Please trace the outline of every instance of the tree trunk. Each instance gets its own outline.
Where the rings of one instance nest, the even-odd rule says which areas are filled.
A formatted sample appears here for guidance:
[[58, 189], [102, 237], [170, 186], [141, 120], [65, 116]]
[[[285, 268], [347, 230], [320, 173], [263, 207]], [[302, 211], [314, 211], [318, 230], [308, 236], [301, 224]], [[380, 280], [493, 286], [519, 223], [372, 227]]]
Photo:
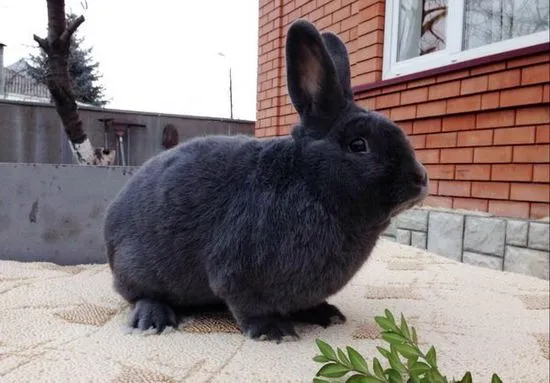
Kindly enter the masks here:
[[80, 165], [110, 165], [114, 163], [116, 152], [105, 148], [98, 148], [94, 149], [83, 128], [83, 124], [78, 114], [76, 100], [71, 85], [68, 68], [69, 49], [71, 37], [79, 26], [84, 22], [84, 17], [80, 16], [68, 25], [66, 21], [64, 0], [47, 0], [48, 20], [48, 37], [44, 39], [34, 35], [34, 39], [44, 51], [48, 58], [48, 69], [46, 81], [58, 114], [62, 121], [66, 133], [68, 137], [73, 155]]

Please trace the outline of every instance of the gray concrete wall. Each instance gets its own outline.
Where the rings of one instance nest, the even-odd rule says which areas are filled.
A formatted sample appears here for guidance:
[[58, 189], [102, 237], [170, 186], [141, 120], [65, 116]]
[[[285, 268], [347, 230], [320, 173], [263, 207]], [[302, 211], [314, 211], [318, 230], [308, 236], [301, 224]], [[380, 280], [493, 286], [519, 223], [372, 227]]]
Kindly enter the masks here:
[[75, 165], [25, 164], [12, 164], [0, 163], [0, 259], [27, 261], [45, 261], [63, 264], [101, 263], [106, 262], [101, 231], [104, 211], [110, 201], [130, 177], [135, 168], [112, 167], [83, 167]]
[[[195, 136], [211, 134], [254, 134], [254, 122], [236, 120], [138, 112], [113, 110], [97, 108], [80, 108], [79, 114], [84, 124], [84, 127], [94, 146], [100, 147], [104, 146], [104, 128], [99, 119], [108, 118], [122, 119], [145, 125], [145, 128], [139, 127], [130, 128], [129, 143], [125, 150], [129, 153], [130, 160], [127, 165], [136, 166], [140, 165], [152, 156], [164, 150], [162, 146], [162, 136], [164, 127], [168, 124], [174, 125], [178, 131], [180, 143]], [[0, 162], [22, 163], [74, 164], [68, 142], [61, 123], [53, 105], [10, 101], [0, 101]], [[108, 138], [108, 146], [112, 148], [116, 147], [116, 136], [112, 132]]]

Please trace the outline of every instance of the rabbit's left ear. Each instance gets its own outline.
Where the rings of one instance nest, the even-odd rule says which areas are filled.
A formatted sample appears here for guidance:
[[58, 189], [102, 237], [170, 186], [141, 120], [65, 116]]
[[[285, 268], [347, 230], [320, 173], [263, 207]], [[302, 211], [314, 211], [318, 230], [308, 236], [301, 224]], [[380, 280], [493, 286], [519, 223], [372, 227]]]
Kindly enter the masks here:
[[[287, 85], [293, 105], [302, 118], [314, 118], [317, 122], [332, 120], [341, 109], [345, 102], [344, 94], [340, 84], [334, 62], [320, 34], [312, 24], [304, 20], [298, 20], [292, 24], [288, 31], [286, 45], [286, 57]], [[318, 129], [324, 129], [320, 125]]]
[[351, 80], [349, 58], [348, 52], [346, 47], [342, 40], [335, 34], [331, 32], [323, 32], [321, 35], [326, 46], [334, 62], [342, 91], [346, 99], [353, 100], [353, 92], [351, 86]]

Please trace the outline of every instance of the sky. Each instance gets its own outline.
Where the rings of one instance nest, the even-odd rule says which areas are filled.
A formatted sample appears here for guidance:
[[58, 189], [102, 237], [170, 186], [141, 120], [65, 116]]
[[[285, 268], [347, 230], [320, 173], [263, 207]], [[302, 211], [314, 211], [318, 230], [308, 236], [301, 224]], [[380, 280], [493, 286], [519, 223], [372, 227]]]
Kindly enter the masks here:
[[[255, 120], [258, 52], [258, 0], [206, 0], [190, 1], [156, 0], [152, 2], [129, 0], [87, 0], [87, 10], [83, 5], [85, 0], [66, 0], [66, 10], [85, 15], [86, 20], [78, 29], [77, 34], [85, 39], [84, 45], [93, 47], [93, 56], [98, 62], [110, 108], [165, 113], [220, 117], [230, 117], [229, 90], [229, 68], [231, 67], [233, 82], [233, 114], [236, 119]], [[6, 44], [3, 64], [7, 66], [38, 51], [32, 37], [34, 33], [45, 38], [47, 25], [47, 0], [0, 0], [0, 42]]]

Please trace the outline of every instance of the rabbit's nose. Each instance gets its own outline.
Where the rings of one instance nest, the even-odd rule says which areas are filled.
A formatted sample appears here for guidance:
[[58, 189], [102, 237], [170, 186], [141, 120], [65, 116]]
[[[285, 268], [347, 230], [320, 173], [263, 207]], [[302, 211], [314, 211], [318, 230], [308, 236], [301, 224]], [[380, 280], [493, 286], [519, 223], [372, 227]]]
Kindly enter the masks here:
[[422, 165], [419, 164], [418, 168], [414, 175], [414, 182], [419, 185], [422, 186], [427, 186], [428, 182], [428, 174], [426, 168]]

